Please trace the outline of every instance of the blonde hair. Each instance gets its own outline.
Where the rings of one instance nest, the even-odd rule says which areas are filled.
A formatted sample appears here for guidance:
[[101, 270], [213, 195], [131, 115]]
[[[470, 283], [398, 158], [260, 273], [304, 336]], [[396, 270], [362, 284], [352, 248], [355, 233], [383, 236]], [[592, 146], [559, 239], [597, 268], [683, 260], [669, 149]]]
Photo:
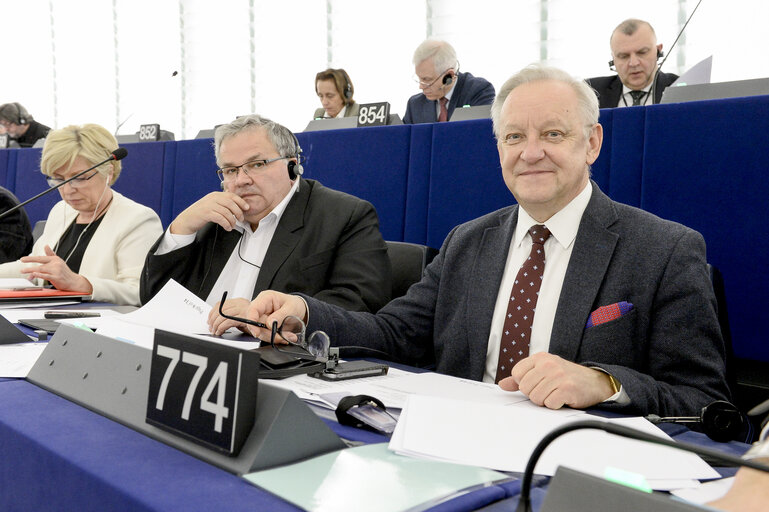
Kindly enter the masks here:
[[[67, 170], [71, 167], [77, 157], [82, 157], [92, 165], [107, 159], [118, 146], [115, 137], [103, 127], [97, 124], [85, 124], [83, 125], [72, 125], [49, 132], [43, 147], [40, 166], [41, 172], [50, 177], [60, 168], [66, 166]], [[110, 185], [114, 184], [121, 172], [121, 161], [114, 161], [96, 168], [106, 179], [112, 170]]]

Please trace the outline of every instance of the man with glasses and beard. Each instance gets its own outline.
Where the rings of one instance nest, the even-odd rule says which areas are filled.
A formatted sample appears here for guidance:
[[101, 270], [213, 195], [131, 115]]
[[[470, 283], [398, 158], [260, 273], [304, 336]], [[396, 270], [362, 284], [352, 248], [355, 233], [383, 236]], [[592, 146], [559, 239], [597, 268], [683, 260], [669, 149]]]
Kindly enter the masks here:
[[222, 309], [228, 316], [243, 316], [251, 299], [265, 288], [304, 293], [326, 302], [354, 311], [375, 311], [388, 302], [391, 294], [391, 269], [375, 209], [370, 203], [301, 177], [301, 149], [294, 135], [282, 125], [257, 115], [248, 115], [216, 128], [214, 140], [215, 153], [222, 190], [208, 194], [179, 214], [148, 254], [141, 280], [141, 301], [146, 303], [172, 278], [213, 305], [209, 326], [213, 334], [220, 334], [231, 327], [244, 327], [239, 323], [219, 315], [218, 303], [226, 291], [229, 295]]

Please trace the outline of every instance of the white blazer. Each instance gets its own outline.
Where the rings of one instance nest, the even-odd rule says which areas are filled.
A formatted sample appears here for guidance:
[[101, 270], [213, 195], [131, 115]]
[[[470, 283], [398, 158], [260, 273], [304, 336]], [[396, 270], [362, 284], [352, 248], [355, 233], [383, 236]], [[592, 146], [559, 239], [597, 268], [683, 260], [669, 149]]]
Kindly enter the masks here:
[[[139, 305], [139, 279], [147, 253], [162, 233], [161, 221], [153, 210], [126, 197], [113, 190], [113, 201], [85, 250], [81, 264], [79, 274], [87, 278], [93, 287], [92, 300], [125, 305]], [[77, 218], [78, 212], [62, 200], [51, 209], [42, 234], [34, 245], [31, 255], [38, 256], [45, 254], [44, 246], [54, 248], [66, 229]], [[0, 265], [0, 277], [27, 277], [19, 271], [30, 264], [15, 261]]]

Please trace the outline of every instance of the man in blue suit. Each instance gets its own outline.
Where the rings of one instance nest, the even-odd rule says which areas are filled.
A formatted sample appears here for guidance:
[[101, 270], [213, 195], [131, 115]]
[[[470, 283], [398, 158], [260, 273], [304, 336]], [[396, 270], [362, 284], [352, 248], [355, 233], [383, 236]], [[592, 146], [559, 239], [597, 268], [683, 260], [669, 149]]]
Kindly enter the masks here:
[[415, 78], [422, 92], [411, 97], [408, 102], [404, 120], [405, 124], [427, 123], [449, 121], [456, 107], [484, 105], [489, 105], [493, 102], [495, 93], [493, 85], [486, 80], [468, 73], [459, 73], [459, 65], [454, 48], [448, 42], [429, 39], [419, 45], [414, 54]]
[[[590, 178], [590, 167], [599, 156], [603, 135], [596, 96], [587, 84], [555, 68], [530, 66], [505, 82], [491, 109], [503, 178], [517, 203], [455, 227], [422, 277], [407, 293], [373, 314], [349, 313], [309, 297], [263, 291], [248, 307], [248, 318], [270, 325], [290, 314], [308, 320], [307, 331], [324, 330], [335, 344], [365, 346], [410, 363], [431, 358], [437, 372], [468, 379], [497, 382], [502, 389], [523, 392], [533, 403], [551, 408], [597, 406], [636, 415], [693, 416], [712, 401], [728, 399], [723, 342], [716, 313], [715, 295], [708, 276], [704, 238], [692, 229], [609, 199]], [[252, 334], [270, 337], [271, 331], [251, 328]]]

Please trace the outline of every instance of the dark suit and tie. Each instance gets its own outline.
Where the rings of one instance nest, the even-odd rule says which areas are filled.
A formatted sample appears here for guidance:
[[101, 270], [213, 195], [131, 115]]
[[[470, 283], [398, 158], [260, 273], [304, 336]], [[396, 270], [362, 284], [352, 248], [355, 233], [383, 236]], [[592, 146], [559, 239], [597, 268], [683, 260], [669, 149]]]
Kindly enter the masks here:
[[706, 265], [705, 243], [699, 232], [609, 199], [589, 177], [589, 167], [599, 155], [603, 134], [598, 118], [598, 101], [586, 83], [554, 68], [530, 65], [501, 86], [506, 93], [492, 107], [503, 179], [518, 203], [453, 228], [421, 280], [374, 315], [347, 312], [304, 296], [307, 305], [295, 297], [266, 292], [251, 303], [247, 313], [252, 319], [271, 314], [280, 306], [281, 314], [308, 315], [308, 331], [323, 329], [337, 344], [362, 346], [389, 353], [393, 359], [411, 363], [432, 360], [437, 372], [473, 380], [498, 381], [501, 389], [525, 393], [533, 403], [555, 409], [565, 406], [580, 408], [595, 406], [640, 415], [695, 416], [711, 401], [729, 399], [725, 375], [724, 346], [716, 313], [716, 302]]
[[[359, 311], [376, 311], [389, 300], [391, 287], [389, 262], [386, 247], [380, 233], [376, 211], [371, 204], [353, 196], [327, 188], [315, 181], [302, 179], [298, 191], [289, 203], [281, 218], [261, 266], [252, 297], [266, 289], [299, 291], [347, 309]], [[242, 236], [237, 230], [227, 231], [211, 222], [197, 233], [193, 244], [159, 256], [155, 254], [160, 240], [153, 246], [147, 257], [140, 281], [140, 300], [145, 304], [172, 278], [205, 300], [237, 244]]]
[[[465, 106], [489, 105], [493, 102], [495, 93], [493, 85], [483, 78], [476, 77], [469, 73], [459, 73], [450, 100], [447, 105], [447, 120], [450, 120], [455, 109]], [[408, 100], [406, 112], [403, 119], [404, 124], [431, 123], [438, 122], [438, 100], [429, 100], [422, 92], [413, 96]]]
[[[596, 77], [585, 79], [591, 87], [595, 90], [599, 100], [599, 108], [613, 108], [619, 106], [624, 106], [621, 100], [623, 85], [618, 75], [612, 76]], [[654, 97], [653, 101], [648, 101], [644, 104], [656, 104], [660, 103], [664, 90], [680, 77], [676, 74], [659, 72], [657, 76], [654, 88]], [[628, 103], [629, 107], [632, 104]]]

